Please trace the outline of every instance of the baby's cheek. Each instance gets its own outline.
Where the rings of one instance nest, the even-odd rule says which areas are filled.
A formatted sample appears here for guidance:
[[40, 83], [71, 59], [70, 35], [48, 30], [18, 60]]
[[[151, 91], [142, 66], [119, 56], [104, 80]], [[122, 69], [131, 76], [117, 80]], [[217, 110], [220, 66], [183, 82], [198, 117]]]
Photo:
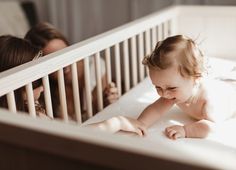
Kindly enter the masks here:
[[178, 97], [179, 98], [183, 100], [187, 100], [190, 96], [190, 93], [186, 93], [185, 91], [178, 91], [176, 94]]

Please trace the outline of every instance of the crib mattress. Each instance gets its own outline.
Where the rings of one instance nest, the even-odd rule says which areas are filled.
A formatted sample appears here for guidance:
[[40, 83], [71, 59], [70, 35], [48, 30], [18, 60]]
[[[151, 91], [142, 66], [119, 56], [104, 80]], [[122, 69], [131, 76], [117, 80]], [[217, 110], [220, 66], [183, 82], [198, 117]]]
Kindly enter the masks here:
[[[178, 124], [184, 124], [189, 123], [195, 121], [187, 115], [181, 112], [181, 110], [175, 106], [169, 111], [159, 120], [151, 127], [148, 130], [147, 135], [142, 139], [150, 143], [150, 146], [155, 146], [157, 150], [160, 143], [170, 144], [173, 147], [181, 150], [182, 156], [191, 157], [197, 157], [203, 161], [215, 161], [217, 156], [220, 158], [225, 158], [221, 161], [236, 161], [236, 135], [235, 131], [236, 127], [236, 119], [225, 122], [224, 126], [217, 132], [210, 135], [205, 139], [184, 138], [176, 140], [171, 140], [167, 138], [163, 132], [165, 128], [171, 125]], [[149, 78], [147, 78], [124, 95], [115, 103], [109, 106], [84, 123], [84, 125], [104, 120], [117, 115], [123, 115], [135, 118], [137, 118], [144, 108], [156, 100], [158, 96]], [[209, 63], [211, 67], [210, 76], [227, 81], [233, 83], [236, 78], [235, 74], [236, 62], [222, 59], [214, 58], [210, 58]], [[122, 135], [127, 135], [131, 136], [134, 134], [124, 133], [119, 133]], [[166, 148], [167, 152], [172, 152], [167, 148]]]

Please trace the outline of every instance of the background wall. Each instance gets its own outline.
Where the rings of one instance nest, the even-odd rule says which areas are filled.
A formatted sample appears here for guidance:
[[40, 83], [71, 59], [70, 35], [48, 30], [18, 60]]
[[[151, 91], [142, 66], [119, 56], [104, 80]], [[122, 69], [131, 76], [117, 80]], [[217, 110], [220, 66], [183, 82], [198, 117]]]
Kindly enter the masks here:
[[[171, 5], [180, 4], [217, 5], [236, 5], [236, 0], [223, 0], [225, 1], [217, 0], [13, 0], [21, 2], [26, 1], [30, 1], [34, 2], [38, 13], [38, 17], [40, 21], [47, 21], [51, 23], [61, 30], [72, 43], [77, 42], [111, 29], [138, 18]], [[8, 1], [6, 0], [0, 0], [1, 1]]]

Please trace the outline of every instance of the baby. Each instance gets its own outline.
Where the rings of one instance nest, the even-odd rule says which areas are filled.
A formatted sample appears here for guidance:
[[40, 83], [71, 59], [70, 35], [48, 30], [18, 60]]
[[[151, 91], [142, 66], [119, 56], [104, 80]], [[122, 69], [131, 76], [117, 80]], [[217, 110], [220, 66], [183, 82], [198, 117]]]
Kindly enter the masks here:
[[154, 50], [150, 56], [144, 58], [143, 64], [149, 67], [149, 75], [153, 84], [155, 87], [157, 92], [160, 97], [153, 103], [148, 106], [140, 115], [137, 120], [122, 116], [114, 117], [104, 121], [89, 125], [89, 126], [113, 133], [121, 130], [135, 133], [141, 136], [146, 135], [146, 129], [156, 122], [167, 111], [176, 104], [183, 112], [195, 119], [193, 123], [182, 125], [184, 126], [174, 125], [166, 128], [165, 131], [166, 136], [171, 139], [184, 138], [205, 138], [213, 129], [214, 131], [219, 123], [231, 118], [235, 115], [236, 109], [236, 93], [232, 86], [222, 81], [211, 79], [205, 75], [206, 71], [204, 60], [204, 56], [198, 48], [194, 41], [189, 38], [182, 35], [178, 35], [168, 38], [163, 41], [158, 42]]
[[150, 56], [144, 58], [143, 64], [149, 67], [149, 74], [153, 85], [155, 86], [156, 90], [160, 97], [146, 108], [144, 110], [139, 117], [138, 120], [144, 124], [147, 129], [149, 127], [154, 123], [175, 104], [184, 112], [196, 120], [194, 123], [186, 124], [184, 126], [174, 125], [166, 128], [165, 131], [166, 136], [171, 139], [184, 138], [204, 138], [215, 128], [218, 122], [224, 121], [230, 118], [235, 114], [236, 108], [236, 94], [234, 90], [230, 85], [223, 82], [208, 78], [203, 74], [207, 71], [204, 67], [204, 56], [198, 48], [194, 41], [189, 38], [182, 35], [175, 35], [177, 36], [170, 37], [162, 41], [158, 42], [154, 50]]

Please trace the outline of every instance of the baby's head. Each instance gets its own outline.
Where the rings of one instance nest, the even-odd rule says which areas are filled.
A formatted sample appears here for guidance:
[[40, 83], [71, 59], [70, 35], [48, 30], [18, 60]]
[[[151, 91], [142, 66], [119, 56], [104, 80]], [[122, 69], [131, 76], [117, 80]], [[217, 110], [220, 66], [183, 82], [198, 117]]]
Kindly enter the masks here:
[[149, 67], [150, 77], [159, 95], [164, 98], [173, 100], [177, 103], [187, 102], [191, 96], [196, 95], [196, 87], [198, 87], [199, 78], [203, 75], [204, 71], [203, 56], [199, 49], [197, 47], [193, 40], [181, 35], [177, 35], [166, 39], [157, 43], [155, 49], [150, 56], [144, 58], [143, 64]]
[[202, 77], [202, 75], [204, 71], [203, 56], [201, 52], [193, 40], [185, 36], [181, 35], [177, 35], [175, 36], [169, 37], [162, 41], [159, 41], [156, 46], [154, 50], [150, 56], [144, 58], [143, 63], [145, 65], [149, 67], [149, 69], [163, 70], [177, 65], [179, 73], [184, 77], [196, 77], [194, 78]]

